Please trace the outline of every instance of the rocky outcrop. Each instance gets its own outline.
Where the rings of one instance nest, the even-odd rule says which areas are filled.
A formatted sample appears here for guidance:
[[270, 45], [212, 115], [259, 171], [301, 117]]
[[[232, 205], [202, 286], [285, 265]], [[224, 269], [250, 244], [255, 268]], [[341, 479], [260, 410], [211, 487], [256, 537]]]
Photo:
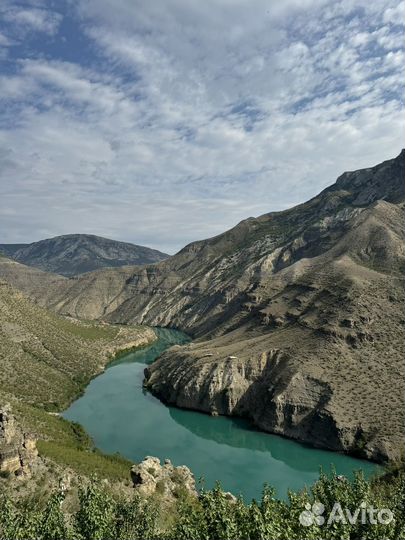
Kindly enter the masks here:
[[[392, 403], [377, 405], [378, 385], [391, 389], [398, 400], [403, 384], [401, 379], [391, 383], [389, 374], [379, 380], [374, 380], [375, 375], [379, 376], [375, 361], [371, 363], [371, 373], [361, 372], [354, 364], [361, 361], [361, 352], [347, 370], [343, 370], [335, 379], [331, 378], [332, 365], [327, 369], [320, 369], [311, 361], [307, 350], [302, 350], [302, 364], [288, 351], [272, 350], [262, 354], [257, 346], [250, 345], [250, 349], [239, 350], [239, 358], [231, 359], [228, 354], [225, 358], [201, 356], [201, 345], [193, 344], [188, 351], [170, 351], [145, 370], [145, 386], [164, 402], [214, 415], [221, 414], [248, 418], [258, 428], [268, 432], [283, 435], [314, 446], [347, 453], [381, 462], [400, 457], [404, 442], [403, 433], [404, 412], [402, 408], [395, 410]], [[328, 349], [333, 359], [331, 347], [325, 342], [325, 353], [320, 355], [320, 361], [327, 361]], [[404, 372], [398, 362], [397, 368], [403, 378]], [[395, 412], [390, 416], [384, 416], [390, 410]], [[370, 394], [365, 393], [367, 386]]]
[[[165, 402], [211, 414], [221, 414], [247, 417], [260, 429], [290, 437], [319, 447], [349, 453], [378, 461], [399, 458], [404, 445], [405, 418], [404, 397], [405, 382], [404, 348], [405, 338], [403, 314], [404, 291], [402, 282], [357, 265], [350, 261], [341, 261], [336, 265], [328, 267], [328, 281], [332, 279], [336, 286], [327, 289], [318, 282], [300, 280], [300, 286], [292, 286], [271, 298], [265, 311], [260, 305], [254, 328], [250, 325], [241, 326], [207, 341], [198, 340], [184, 347], [172, 348], [145, 370], [145, 385]], [[321, 267], [316, 277], [321, 281], [324, 275]], [[350, 286], [344, 281], [349, 273], [351, 277]], [[345, 264], [350, 265], [350, 272], [342, 268]], [[275, 325], [271, 320], [276, 318], [281, 322]]]
[[184, 466], [175, 467], [167, 458], [162, 466], [158, 458], [148, 456], [140, 463], [132, 467], [131, 471], [131, 475], [134, 487], [141, 494], [147, 496], [158, 494], [163, 497], [169, 499], [174, 498], [179, 495], [179, 490], [184, 490], [190, 495], [197, 496], [194, 476], [188, 467]]
[[0, 473], [8, 475], [13, 474], [19, 476], [29, 476], [38, 459], [38, 455], [35, 437], [31, 434], [23, 431], [17, 424], [9, 406], [6, 405], [0, 408]]

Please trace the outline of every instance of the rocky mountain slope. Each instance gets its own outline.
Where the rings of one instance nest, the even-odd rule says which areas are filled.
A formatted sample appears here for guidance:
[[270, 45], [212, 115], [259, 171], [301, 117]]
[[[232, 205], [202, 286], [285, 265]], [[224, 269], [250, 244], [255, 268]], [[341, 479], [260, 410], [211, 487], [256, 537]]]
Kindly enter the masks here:
[[[91, 378], [103, 371], [107, 363], [116, 353], [131, 348], [147, 345], [156, 339], [156, 334], [151, 328], [127, 325], [123, 326], [81, 321], [59, 316], [31, 302], [27, 297], [4, 281], [0, 281], [0, 478], [0, 492], [10, 474], [14, 479], [14, 474], [26, 476], [30, 469], [30, 456], [34, 450], [32, 432], [37, 440], [42, 465], [31, 487], [58, 482], [66, 467], [84, 475], [96, 472], [112, 479], [129, 477], [130, 462], [115, 456], [110, 457], [95, 451], [93, 443], [80, 426], [68, 422], [59, 416], [58, 412], [62, 410], [81, 394]], [[10, 404], [18, 422], [24, 431], [5, 432], [5, 420], [10, 428], [10, 415], [4, 416], [4, 404]], [[23, 487], [18, 484], [17, 492]]]
[[[349, 452], [379, 460], [396, 457], [400, 453], [405, 436], [404, 293], [403, 275], [405, 256], [403, 229], [405, 154], [403, 150], [398, 157], [371, 168], [343, 174], [336, 183], [308, 202], [286, 211], [248, 219], [218, 237], [188, 245], [175, 256], [157, 265], [101, 270], [71, 279], [57, 281], [52, 277], [47, 287], [44, 276], [21, 280], [17, 277], [22, 268], [8, 269], [7, 279], [20, 284], [37, 301], [60, 313], [82, 318], [178, 327], [197, 338], [191, 345], [172, 348], [147, 370], [146, 385], [166, 402], [215, 414], [234, 414], [250, 418], [259, 428], [331, 449]], [[8, 264], [0, 264], [0, 276]]]
[[8, 395], [50, 410], [59, 410], [80, 394], [84, 387], [94, 375], [102, 371], [111, 356], [119, 350], [149, 343], [155, 339], [155, 333], [148, 328], [126, 326], [124, 327], [93, 323], [87, 323], [71, 319], [66, 319], [35, 305], [20, 292], [4, 281], [0, 281], [0, 396]]
[[6, 256], [24, 264], [38, 268], [42, 270], [52, 272], [66, 276], [72, 276], [106, 267], [118, 267], [126, 265], [136, 265], [151, 264], [165, 259], [169, 256], [153, 249], [128, 243], [116, 241], [92, 235], [82, 234], [70, 234], [44, 240], [30, 244], [0, 244], [0, 251]]

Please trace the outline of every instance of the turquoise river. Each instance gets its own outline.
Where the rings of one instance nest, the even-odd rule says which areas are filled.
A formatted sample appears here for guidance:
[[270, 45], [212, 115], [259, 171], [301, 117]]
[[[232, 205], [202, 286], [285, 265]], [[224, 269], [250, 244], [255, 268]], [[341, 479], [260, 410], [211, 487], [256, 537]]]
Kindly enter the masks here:
[[144, 368], [170, 346], [188, 341], [187, 336], [175, 330], [158, 329], [159, 339], [151, 346], [126, 355], [111, 364], [105, 372], [91, 381], [82, 397], [75, 401], [63, 415], [67, 419], [80, 423], [92, 437], [97, 447], [108, 453], [117, 452], [134, 461], [139, 461], [148, 455], [169, 459], [176, 465], [187, 465], [197, 478], [204, 477], [205, 487], [212, 487], [218, 479], [223, 488], [236, 494], [242, 493], [246, 500], [260, 496], [263, 484], [267, 482], [276, 488], [278, 497], [285, 497], [289, 488], [296, 490], [310, 484], [317, 479], [321, 466], [326, 472], [334, 465], [338, 473], [351, 477], [354, 470], [362, 469], [368, 477], [378, 471], [377, 465], [336, 453], [311, 448], [281, 437], [261, 432], [252, 428], [247, 421], [226, 417], [213, 417], [200, 413], [167, 406], [142, 388]]

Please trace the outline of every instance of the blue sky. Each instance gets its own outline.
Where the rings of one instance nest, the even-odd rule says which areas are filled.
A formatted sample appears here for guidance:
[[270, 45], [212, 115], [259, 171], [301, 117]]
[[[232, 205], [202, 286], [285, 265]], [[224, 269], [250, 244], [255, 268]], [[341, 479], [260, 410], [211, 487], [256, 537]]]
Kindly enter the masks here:
[[398, 154], [403, 145], [404, 127], [403, 78], [404, 54], [403, 30], [405, 2], [394, 0], [185, 0], [2, 0], [0, 6], [0, 209], [1, 242], [28, 242], [66, 233], [91, 233], [146, 245], [172, 253], [190, 241], [216, 235], [245, 218], [290, 207], [318, 193], [344, 171], [370, 166]]

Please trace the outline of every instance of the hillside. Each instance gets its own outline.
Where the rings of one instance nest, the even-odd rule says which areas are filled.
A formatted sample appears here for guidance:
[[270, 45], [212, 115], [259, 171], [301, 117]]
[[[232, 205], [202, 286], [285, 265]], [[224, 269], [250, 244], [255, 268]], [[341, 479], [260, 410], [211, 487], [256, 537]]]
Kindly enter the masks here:
[[79, 394], [90, 379], [102, 370], [115, 351], [136, 345], [144, 345], [156, 337], [151, 329], [133, 326], [121, 327], [67, 319], [59, 316], [31, 303], [22, 293], [14, 289], [4, 281], [0, 281], [0, 358], [2, 369], [0, 373], [0, 391], [11, 394], [27, 403], [34, 404], [49, 410], [59, 410], [67, 405]]
[[[403, 229], [405, 151], [397, 157], [371, 168], [342, 174], [336, 183], [308, 202], [286, 211], [248, 219], [222, 235], [187, 246], [174, 257], [153, 266], [101, 270], [72, 279], [52, 282], [45, 290], [43, 278], [25, 282], [25, 291], [38, 301], [60, 313], [82, 318], [177, 327], [193, 335], [197, 340], [191, 345], [173, 348], [149, 368], [146, 377], [149, 388], [162, 399], [174, 404], [216, 414], [233, 414], [248, 417], [260, 428], [323, 447], [364, 456], [380, 461], [398, 456], [405, 434], [404, 390], [405, 386], [403, 301], [404, 295], [403, 271], [405, 255]], [[21, 268], [15, 268], [15, 275], [9, 271], [7, 279], [16, 283]]]
[[81, 234], [70, 234], [56, 237], [29, 244], [0, 244], [0, 251], [6, 256], [24, 264], [46, 271], [67, 276], [72, 276], [106, 267], [118, 267], [126, 265], [137, 265], [152, 264], [165, 259], [169, 256], [154, 249], [91, 235]]
[[10, 402], [19, 421], [27, 429], [41, 439], [40, 450], [42, 458], [50, 457], [57, 462], [86, 473], [86, 467], [101, 471], [105, 474], [122, 475], [122, 470], [128, 475], [128, 462], [122, 464], [100, 454], [94, 454], [92, 442], [82, 430], [53, 414], [64, 408], [79, 396], [92, 377], [101, 372], [114, 354], [125, 349], [148, 344], [156, 338], [155, 333], [150, 328], [135, 326], [116, 326], [66, 319], [33, 304], [22, 293], [0, 280], [0, 408]]

